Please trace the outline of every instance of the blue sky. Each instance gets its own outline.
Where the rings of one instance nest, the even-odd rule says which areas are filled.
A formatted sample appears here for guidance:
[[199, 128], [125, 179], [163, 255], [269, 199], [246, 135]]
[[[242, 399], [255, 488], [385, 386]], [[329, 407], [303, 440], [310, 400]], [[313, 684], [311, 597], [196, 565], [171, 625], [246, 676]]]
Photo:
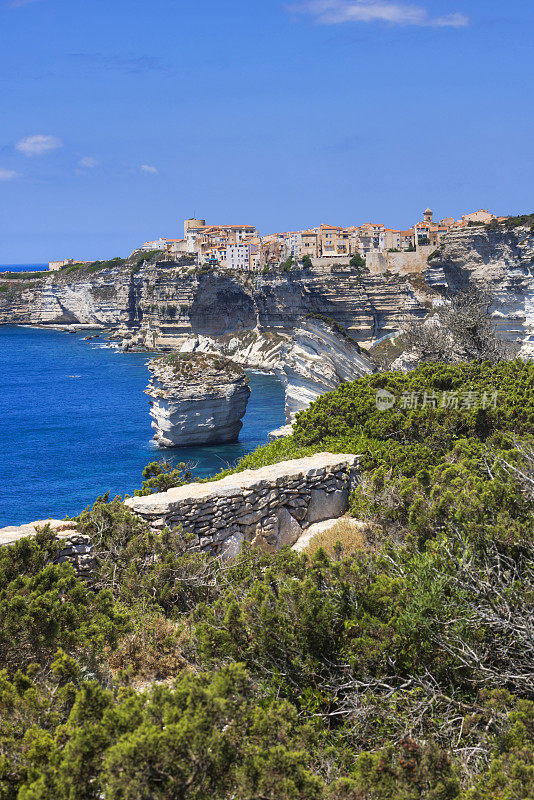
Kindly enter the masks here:
[[395, 228], [412, 225], [429, 203], [439, 218], [484, 207], [499, 213], [534, 212], [533, 82], [534, 4], [529, 0], [306, 0], [283, 3], [278, 0], [151, 0], [0, 0], [0, 263], [33, 262], [65, 257], [96, 258], [124, 255], [145, 238], [180, 236], [184, 217], [198, 215], [211, 222], [256, 224], [263, 233], [327, 223], [349, 225], [373, 220]]

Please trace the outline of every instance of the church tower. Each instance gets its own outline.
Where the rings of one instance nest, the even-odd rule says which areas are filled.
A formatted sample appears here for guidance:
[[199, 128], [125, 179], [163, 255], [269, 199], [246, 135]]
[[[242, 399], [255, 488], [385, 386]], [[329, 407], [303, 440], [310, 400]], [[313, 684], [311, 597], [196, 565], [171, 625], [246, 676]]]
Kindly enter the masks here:
[[432, 225], [433, 223], [433, 213], [431, 209], [429, 208], [428, 207], [424, 213], [424, 217], [423, 218], [425, 223]]

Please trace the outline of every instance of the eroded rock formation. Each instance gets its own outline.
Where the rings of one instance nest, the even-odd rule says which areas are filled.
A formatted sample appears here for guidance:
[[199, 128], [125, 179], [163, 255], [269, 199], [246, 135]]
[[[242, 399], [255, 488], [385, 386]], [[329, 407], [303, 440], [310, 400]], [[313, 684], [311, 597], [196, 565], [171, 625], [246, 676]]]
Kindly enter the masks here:
[[245, 414], [250, 392], [247, 378], [241, 367], [226, 359], [215, 355], [173, 354], [149, 361], [149, 367], [152, 377], [147, 392], [151, 399], [150, 412], [153, 419], [152, 426], [155, 430], [154, 440], [162, 447], [179, 447], [196, 445], [229, 443], [236, 441], [242, 426], [242, 418]]
[[354, 340], [339, 326], [327, 319], [313, 318], [305, 318], [301, 322], [283, 355], [281, 375], [286, 391], [285, 403], [286, 423], [292, 423], [298, 411], [305, 409], [321, 395], [336, 388], [344, 382], [355, 380], [365, 375], [375, 372], [377, 368], [373, 361], [365, 354]]
[[534, 333], [534, 231], [529, 224], [510, 228], [503, 224], [487, 226], [464, 228], [447, 234], [440, 248], [429, 261], [429, 268], [425, 274], [428, 284], [439, 291], [465, 289], [474, 281], [483, 282], [495, 297], [495, 318], [499, 325], [511, 338], [526, 343]]
[[[228, 351], [237, 343], [236, 360], [260, 368], [272, 369], [285, 338], [291, 337], [299, 320], [311, 313], [328, 316], [344, 327], [357, 342], [367, 346], [400, 327], [405, 318], [423, 319], [443, 293], [482, 279], [496, 295], [496, 317], [511, 336], [524, 343], [534, 334], [534, 234], [529, 224], [513, 226], [503, 223], [487, 226], [465, 228], [447, 233], [437, 253], [430, 257], [428, 270], [406, 274], [379, 273], [333, 264], [282, 272], [276, 269], [263, 274], [196, 267], [190, 256], [181, 262], [148, 261], [138, 254], [123, 263], [56, 272], [24, 279], [0, 274], [0, 323], [51, 324], [83, 324], [111, 326], [122, 331], [128, 348], [144, 347], [149, 350], [178, 350], [193, 336], [199, 351], [205, 350], [206, 339], [227, 339]], [[273, 337], [268, 367], [263, 359], [267, 334]]]

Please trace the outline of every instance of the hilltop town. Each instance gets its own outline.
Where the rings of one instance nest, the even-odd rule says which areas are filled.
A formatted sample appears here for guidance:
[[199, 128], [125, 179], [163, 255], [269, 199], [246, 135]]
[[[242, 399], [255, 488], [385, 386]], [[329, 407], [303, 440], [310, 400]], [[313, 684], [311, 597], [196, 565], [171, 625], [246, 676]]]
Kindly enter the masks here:
[[[237, 271], [256, 270], [277, 265], [311, 261], [316, 266], [333, 262], [347, 265], [351, 258], [391, 252], [420, 252], [424, 257], [438, 247], [444, 235], [451, 231], [475, 225], [483, 225], [501, 219], [484, 209], [463, 215], [459, 220], [449, 217], [436, 222], [432, 210], [427, 207], [422, 219], [407, 230], [387, 228], [382, 224], [367, 222], [358, 226], [343, 227], [324, 224], [309, 229], [261, 235], [254, 225], [207, 225], [206, 220], [193, 218], [185, 220], [183, 238], [160, 238], [148, 241], [136, 249], [144, 251], [164, 251], [168, 256], [179, 257], [188, 254], [197, 256], [199, 265], [210, 265]], [[85, 263], [72, 259], [49, 262], [49, 268], [54, 271], [75, 263]]]

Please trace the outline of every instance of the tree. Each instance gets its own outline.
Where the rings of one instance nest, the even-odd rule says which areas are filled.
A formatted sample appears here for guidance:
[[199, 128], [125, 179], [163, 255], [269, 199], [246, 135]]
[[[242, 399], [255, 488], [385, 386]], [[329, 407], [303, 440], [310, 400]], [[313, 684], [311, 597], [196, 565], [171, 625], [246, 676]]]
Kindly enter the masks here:
[[312, 269], [313, 265], [311, 257], [307, 254], [305, 254], [302, 259], [302, 264], [303, 268], [308, 269]]
[[441, 363], [457, 363], [465, 361], [489, 361], [493, 363], [513, 358], [516, 348], [499, 337], [492, 316], [491, 310], [494, 298], [491, 292], [485, 286], [473, 284], [466, 289], [447, 296], [434, 314], [423, 322], [412, 320], [404, 326], [403, 332], [407, 345], [407, 350], [414, 351], [422, 361]]
[[292, 269], [294, 265], [293, 254], [291, 253], [287, 260], [282, 263], [280, 268], [282, 272], [288, 272]]
[[349, 265], [353, 268], [361, 268], [366, 266], [366, 262], [364, 258], [359, 254], [354, 254], [350, 260]]

